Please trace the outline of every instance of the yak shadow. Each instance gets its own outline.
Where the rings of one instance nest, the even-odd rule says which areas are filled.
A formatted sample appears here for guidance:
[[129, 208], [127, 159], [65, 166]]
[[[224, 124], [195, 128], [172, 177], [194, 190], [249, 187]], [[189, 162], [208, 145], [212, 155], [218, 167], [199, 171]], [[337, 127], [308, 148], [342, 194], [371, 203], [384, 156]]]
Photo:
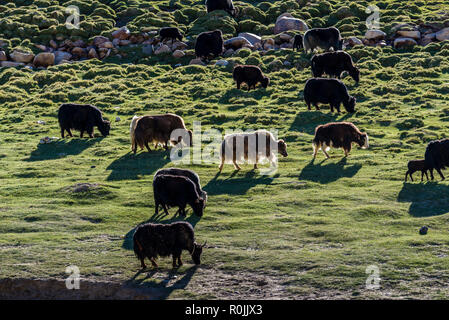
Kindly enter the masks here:
[[[217, 179], [220, 175], [219, 171], [203, 188], [209, 195], [218, 195], [222, 194], [237, 195], [244, 195], [248, 190], [257, 185], [262, 184], [268, 185], [272, 183], [275, 178], [279, 177], [279, 173], [272, 176], [258, 174], [256, 170], [252, 170], [245, 173], [243, 177], [233, 178], [242, 171], [235, 170], [225, 179]], [[254, 176], [258, 175], [258, 177]]]
[[[192, 266], [187, 269], [182, 273], [178, 273], [178, 269], [172, 269], [164, 279], [158, 283], [152, 282], [145, 282], [145, 280], [151, 279], [158, 271], [154, 269], [150, 271], [143, 277], [139, 279], [138, 277], [146, 271], [140, 270], [129, 280], [124, 283], [124, 286], [128, 286], [137, 289], [150, 292], [154, 294], [155, 298], [159, 300], [164, 300], [170, 297], [170, 296], [174, 290], [180, 290], [185, 289], [191, 280], [198, 268], [197, 266]], [[169, 286], [170, 280], [175, 279], [179, 274], [184, 274], [178, 280]]]
[[325, 163], [331, 159], [326, 159], [322, 161], [317, 164], [314, 164], [314, 160], [310, 161], [302, 170], [299, 176], [299, 180], [305, 180], [312, 181], [324, 184], [338, 180], [338, 179], [347, 177], [348, 178], [353, 177], [360, 169], [362, 167], [361, 164], [355, 164], [347, 166], [347, 160], [344, 156], [339, 162], [335, 163]]
[[344, 110], [337, 114], [336, 112], [332, 113], [329, 110], [329, 106], [322, 105], [320, 110], [316, 112], [313, 108], [311, 111], [302, 111], [297, 114], [289, 129], [291, 131], [304, 132], [313, 136], [315, 132], [315, 128], [319, 125], [331, 122], [340, 121], [344, 121], [348, 119], [353, 114], [348, 113]]
[[158, 149], [150, 152], [143, 151], [136, 154], [129, 152], [111, 163], [106, 169], [111, 171], [110, 175], [106, 178], [109, 181], [138, 179], [137, 178], [142, 175], [150, 175], [170, 162], [170, 151]]
[[67, 140], [62, 139], [48, 144], [38, 144], [37, 148], [33, 151], [31, 153], [28, 159], [24, 159], [29, 162], [40, 161], [59, 159], [65, 157], [69, 155], [77, 155], [81, 153], [86, 149], [90, 147], [104, 139], [104, 137], [100, 137], [96, 138], [74, 138]]
[[[158, 216], [154, 213], [148, 220], [141, 222], [138, 226], [147, 223], [154, 223], [167, 224], [172, 223], [178, 221], [184, 221], [189, 222], [194, 229], [196, 225], [202, 218], [192, 213], [188, 218], [177, 215], [167, 216], [162, 212], [160, 210]], [[124, 237], [122, 244], [122, 248], [129, 250], [133, 250], [133, 236], [137, 226], [129, 230]], [[177, 207], [169, 209], [170, 214], [175, 214]], [[186, 209], [186, 213], [187, 215], [192, 211]], [[164, 220], [165, 216], [168, 218]]]
[[434, 182], [418, 183], [410, 183], [404, 182], [401, 190], [398, 195], [397, 200], [399, 202], [410, 202], [409, 214], [415, 217], [427, 217], [445, 214], [449, 212], [449, 186], [432, 181]]

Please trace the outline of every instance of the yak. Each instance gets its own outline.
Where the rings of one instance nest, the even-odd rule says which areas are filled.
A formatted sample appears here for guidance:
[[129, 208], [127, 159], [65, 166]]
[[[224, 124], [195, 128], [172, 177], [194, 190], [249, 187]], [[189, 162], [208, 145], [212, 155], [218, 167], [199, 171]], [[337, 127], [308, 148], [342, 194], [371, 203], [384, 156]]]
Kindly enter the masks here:
[[73, 135], [70, 129], [74, 129], [80, 131], [80, 137], [83, 137], [84, 132], [87, 132], [90, 138], [94, 138], [94, 127], [97, 126], [99, 130], [104, 137], [109, 135], [110, 127], [110, 122], [103, 119], [101, 111], [95, 106], [87, 104], [63, 104], [59, 107], [58, 114], [58, 119], [61, 131], [61, 136], [63, 139], [65, 130], [71, 138]]
[[343, 41], [341, 37], [340, 33], [338, 29], [334, 27], [330, 27], [328, 28], [314, 28], [307, 31], [306, 32], [303, 39], [303, 46], [306, 53], [308, 53], [309, 50], [313, 52], [314, 49], [319, 47], [328, 52], [332, 46], [333, 51], [342, 50], [343, 46]]
[[230, 14], [232, 17], [236, 17], [238, 11], [234, 6], [232, 0], [206, 0], [205, 4], [207, 9], [208, 14], [209, 13], [216, 10], [223, 10]]
[[405, 182], [407, 182], [407, 178], [409, 175], [411, 180], [413, 183], [413, 179], [412, 174], [417, 171], [421, 171], [421, 181], [423, 181], [423, 177], [425, 173], [427, 180], [429, 180], [427, 173], [429, 169], [426, 164], [424, 160], [410, 160], [407, 165], [408, 169], [405, 176]]
[[425, 155], [425, 162], [428, 169], [430, 170], [431, 180], [434, 180], [433, 169], [436, 169], [440, 176], [443, 181], [445, 178], [441, 170], [448, 166], [449, 166], [449, 139], [445, 138], [447, 139], [436, 140], [429, 142], [426, 148]]
[[161, 39], [161, 43], [162, 42], [166, 39], [170, 39], [172, 40], [177, 39], [182, 42], [183, 36], [177, 27], [164, 27], [159, 30], [159, 35]]
[[202, 246], [195, 241], [194, 231], [190, 223], [184, 221], [180, 221], [169, 224], [158, 224], [148, 223], [140, 225], [137, 227], [133, 236], [133, 245], [134, 253], [140, 261], [142, 270], [147, 268], [143, 259], [147, 258], [151, 261], [152, 265], [157, 268], [158, 266], [155, 260], [160, 256], [164, 257], [172, 255], [173, 261], [173, 269], [182, 266], [181, 254], [183, 250], [187, 250], [190, 254], [194, 263], [198, 266], [201, 262], [201, 256], [203, 248], [206, 244], [206, 241]]
[[248, 92], [251, 88], [255, 89], [257, 83], [261, 83], [262, 87], [267, 88], [270, 81], [268, 77], [264, 76], [263, 72], [258, 66], [250, 65], [239, 65], [233, 68], [233, 78], [236, 82], [238, 90], [243, 82], [247, 84]]
[[222, 32], [219, 29], [214, 31], [202, 32], [198, 37], [195, 44], [195, 53], [197, 57], [206, 60], [211, 56], [216, 57], [222, 54], [224, 49]]
[[330, 104], [331, 113], [335, 108], [339, 114], [340, 111], [340, 105], [342, 102], [347, 112], [355, 112], [355, 107], [356, 99], [348, 94], [347, 88], [344, 83], [337, 79], [317, 78], [312, 78], [306, 81], [304, 92], [304, 99], [309, 110], [311, 110], [310, 104], [313, 104], [317, 110], [319, 110], [318, 103]]
[[294, 50], [298, 51], [303, 48], [303, 36], [299, 34], [298, 34], [294, 36], [293, 49]]
[[360, 74], [359, 70], [353, 63], [351, 56], [347, 53], [343, 51], [336, 51], [334, 52], [328, 52], [314, 55], [311, 60], [312, 73], [315, 78], [321, 77], [325, 73], [332, 77], [336, 77], [340, 80], [342, 72], [347, 71], [352, 78], [358, 83]]

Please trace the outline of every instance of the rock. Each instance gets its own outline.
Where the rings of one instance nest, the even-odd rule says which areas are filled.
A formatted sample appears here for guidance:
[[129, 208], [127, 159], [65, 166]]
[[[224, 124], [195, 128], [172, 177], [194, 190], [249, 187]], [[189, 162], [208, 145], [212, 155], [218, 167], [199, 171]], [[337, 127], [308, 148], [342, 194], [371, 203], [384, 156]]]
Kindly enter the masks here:
[[0, 61], [7, 61], [7, 57], [5, 51], [0, 51]]
[[183, 42], [178, 41], [174, 43], [173, 42], [172, 49], [173, 51], [178, 50], [182, 50], [186, 49], [188, 45], [187, 44]]
[[284, 66], [288, 67], [291, 66], [291, 62], [290, 62], [287, 60], [283, 62]]
[[97, 51], [93, 48], [91, 48], [88, 53], [88, 58], [90, 59], [94, 59], [94, 58], [98, 59], [99, 57]]
[[57, 49], [58, 47], [57, 43], [53, 40], [49, 40], [51, 41], [49, 42], [50, 46], [54, 49]]
[[120, 46], [126, 46], [131, 44], [131, 41], [129, 40], [120, 40], [119, 43]]
[[106, 58], [110, 55], [111, 51], [111, 49], [103, 48], [99, 48], [98, 51], [98, 55], [100, 59], [102, 59]]
[[179, 50], [175, 50], [173, 53], [173, 57], [177, 58], [181, 58], [185, 56], [185, 53], [183, 51]]
[[165, 54], [171, 52], [171, 51], [168, 45], [163, 44], [163, 45], [156, 49], [155, 52], [156, 55]]
[[223, 55], [225, 57], [229, 57], [233, 55], [235, 51], [235, 50], [231, 48], [227, 50], [226, 50]]
[[107, 42], [111, 41], [106, 37], [102, 36], [96, 36], [93, 40], [93, 44], [98, 47], [102, 44], [106, 42]]
[[448, 27], [436, 32], [436, 39], [440, 41], [449, 40], [449, 27]]
[[292, 18], [294, 18], [292, 14], [287, 12], [283, 13], [279, 16], [277, 17], [276, 22], [276, 23], [281, 19], [285, 17]]
[[86, 55], [86, 50], [84, 48], [78, 47], [74, 47], [71, 52], [74, 55], [80, 57], [85, 57]]
[[252, 45], [246, 38], [242, 37], [234, 37], [225, 41], [224, 42], [224, 47], [227, 48], [231, 47], [234, 49], [242, 48], [244, 46], [254, 47]]
[[365, 34], [365, 38], [369, 40], [381, 40], [385, 39], [386, 35], [386, 33], [380, 30], [367, 30]]
[[308, 27], [305, 22], [299, 19], [291, 17], [285, 16], [277, 20], [274, 29], [274, 34], [276, 34], [290, 30], [295, 30], [304, 31], [308, 30]]
[[117, 122], [121, 121], [121, 119], [118, 115], [115, 120]]
[[289, 49], [293, 48], [293, 45], [290, 43], [283, 43], [280, 45], [280, 49]]
[[183, 64], [179, 63], [173, 66], [176, 68], [183, 66], [181, 65]]
[[396, 33], [402, 37], [408, 38], [412, 38], [416, 40], [419, 40], [421, 37], [421, 33], [418, 31], [414, 31], [400, 30]]
[[112, 43], [113, 43], [114, 46], [118, 46], [120, 44], [120, 40], [118, 39], [113, 39]]
[[401, 37], [394, 40], [394, 47], [397, 48], [404, 48], [411, 47], [417, 45], [417, 43], [414, 39], [410, 38]]
[[226, 66], [230, 63], [226, 60], [223, 59], [219, 60], [215, 63], [215, 65], [220, 66]]
[[288, 34], [284, 33], [281, 33], [279, 36], [280, 39], [285, 42], [290, 42], [290, 41], [293, 37]]
[[245, 33], [240, 33], [239, 32], [238, 37], [242, 37], [246, 39], [249, 43], [254, 46], [255, 45], [258, 43], [260, 43], [262, 38], [259, 36], [251, 33], [243, 32]]
[[125, 26], [124, 26], [113, 32], [112, 33], [112, 37], [116, 39], [123, 40], [127, 39], [130, 37], [130, 33], [129, 29]]
[[363, 44], [361, 40], [354, 36], [353, 36], [349, 38], [348, 37], [347, 44], [352, 47], [357, 45], [361, 45]]
[[60, 64], [62, 60], [67, 60], [67, 61], [71, 59], [73, 55], [68, 52], [62, 51], [56, 51], [54, 52], [55, 58], [55, 63], [56, 65]]
[[73, 63], [71, 61], [64, 59], [62, 60], [58, 63], [58, 65], [63, 64], [68, 64]]
[[45, 45], [35, 44], [34, 45], [35, 47], [42, 51], [47, 51], [47, 47]]
[[205, 66], [205, 63], [199, 58], [194, 58], [196, 59], [192, 59], [189, 64], [190, 65], [200, 65]]
[[1, 67], [15, 67], [24, 66], [25, 64], [20, 62], [6, 61], [2, 61], [1, 63]]
[[25, 63], [30, 63], [34, 58], [34, 54], [32, 53], [28, 53], [22, 52], [15, 50], [11, 55], [11, 59], [15, 62]]
[[387, 46], [387, 44], [385, 40], [382, 40], [376, 44], [378, 45], [376, 46], [383, 47]]
[[54, 53], [47, 52], [43, 52], [36, 55], [33, 61], [34, 66], [37, 67], [42, 67], [46, 68], [55, 64], [55, 57]]
[[42, 120], [38, 120], [37, 123], [38, 124], [45, 125], [46, 123], [46, 122]]
[[426, 226], [424, 226], [420, 228], [419, 233], [421, 235], [426, 235], [428, 231], [428, 227]]
[[269, 44], [270, 45], [274, 46], [275, 42], [276, 41], [272, 38], [267, 38], [269, 39], [266, 39], [265, 43]]
[[114, 46], [112, 42], [108, 41], [106, 42], [105, 42], [99, 45], [99, 48], [105, 48], [110, 49], [114, 48]]
[[86, 45], [84, 41], [82, 40], [76, 40], [78, 41], [74, 41], [72, 44], [73, 47], [85, 47]]
[[142, 46], [142, 53], [146, 55], [151, 55], [153, 52], [153, 46], [151, 45], [146, 45]]

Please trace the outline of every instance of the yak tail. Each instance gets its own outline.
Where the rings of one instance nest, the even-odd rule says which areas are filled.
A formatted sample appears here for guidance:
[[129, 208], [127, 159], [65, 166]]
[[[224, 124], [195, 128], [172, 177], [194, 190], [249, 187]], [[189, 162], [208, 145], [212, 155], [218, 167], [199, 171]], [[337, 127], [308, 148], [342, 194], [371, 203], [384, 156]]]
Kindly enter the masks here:
[[135, 143], [135, 130], [137, 125], [137, 121], [142, 117], [134, 116], [132, 119], [130, 126], [130, 136], [132, 149]]
[[136, 238], [135, 236], [133, 239], [133, 248], [134, 252], [136, 255], [136, 256], [140, 257], [141, 253], [143, 252], [143, 248], [142, 246]]

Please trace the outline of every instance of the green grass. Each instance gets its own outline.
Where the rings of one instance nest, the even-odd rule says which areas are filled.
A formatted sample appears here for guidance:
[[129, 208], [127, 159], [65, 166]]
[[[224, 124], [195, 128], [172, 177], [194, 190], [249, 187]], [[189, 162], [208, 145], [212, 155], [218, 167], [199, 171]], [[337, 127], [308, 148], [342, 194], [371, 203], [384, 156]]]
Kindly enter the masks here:
[[[271, 51], [260, 57], [262, 68], [271, 79], [270, 87], [249, 92], [236, 90], [230, 68], [189, 66], [173, 69], [169, 58], [152, 58], [133, 65], [93, 60], [39, 71], [0, 69], [0, 278], [64, 278], [67, 265], [78, 265], [83, 279], [115, 281], [160, 288], [164, 298], [267, 298], [271, 297], [348, 298], [391, 298], [402, 297], [447, 299], [449, 184], [445, 182], [424, 182], [403, 183], [407, 160], [422, 158], [428, 141], [445, 137], [449, 129], [447, 100], [449, 77], [448, 42], [398, 52], [390, 48], [357, 47], [348, 51], [361, 69], [361, 82], [356, 86], [350, 77], [344, 79], [351, 94], [357, 97], [356, 114], [331, 114], [327, 106], [318, 111], [307, 111], [302, 95], [305, 82], [311, 75], [307, 60], [311, 57], [289, 51]], [[203, 130], [275, 128], [287, 143], [289, 156], [280, 159], [278, 173], [273, 177], [261, 176], [246, 164], [237, 174], [229, 164], [218, 176], [218, 165], [184, 165], [197, 172], [209, 197], [205, 215], [200, 219], [188, 215], [199, 241], [208, 240], [200, 268], [191, 270], [190, 257], [184, 252], [185, 265], [178, 272], [178, 280], [170, 280], [171, 259], [160, 259], [161, 271], [136, 275], [140, 264], [131, 251], [130, 237], [136, 225], [150, 219], [154, 212], [152, 178], [157, 169], [171, 166], [169, 154], [162, 151], [130, 153], [129, 123], [134, 114], [148, 114], [170, 112], [183, 116], [190, 129], [194, 121], [201, 121]], [[68, 101], [96, 104], [112, 122], [111, 136], [83, 139], [75, 138], [41, 146], [38, 141], [45, 136], [58, 136], [57, 107]], [[354, 148], [346, 160], [341, 150], [331, 150], [331, 159], [325, 161], [321, 152], [313, 164], [311, 142], [315, 126], [323, 123], [343, 120], [352, 122], [370, 135], [370, 149]], [[380, 268], [381, 290], [365, 290], [365, 268], [375, 264]], [[69, 187], [81, 182], [98, 183], [99, 188], [83, 193], [71, 193]], [[275, 60], [292, 62], [292, 68], [271, 69], [268, 65]], [[443, 2], [427, 2], [419, 9], [427, 12]], [[257, 53], [229, 60], [244, 64]], [[417, 230], [424, 225], [430, 226], [428, 235], [420, 236]], [[385, 6], [401, 6], [402, 2], [386, 1]], [[265, 280], [270, 288], [256, 283]], [[37, 124], [38, 119], [46, 121], [45, 125]], [[173, 221], [171, 215], [163, 221]]]

